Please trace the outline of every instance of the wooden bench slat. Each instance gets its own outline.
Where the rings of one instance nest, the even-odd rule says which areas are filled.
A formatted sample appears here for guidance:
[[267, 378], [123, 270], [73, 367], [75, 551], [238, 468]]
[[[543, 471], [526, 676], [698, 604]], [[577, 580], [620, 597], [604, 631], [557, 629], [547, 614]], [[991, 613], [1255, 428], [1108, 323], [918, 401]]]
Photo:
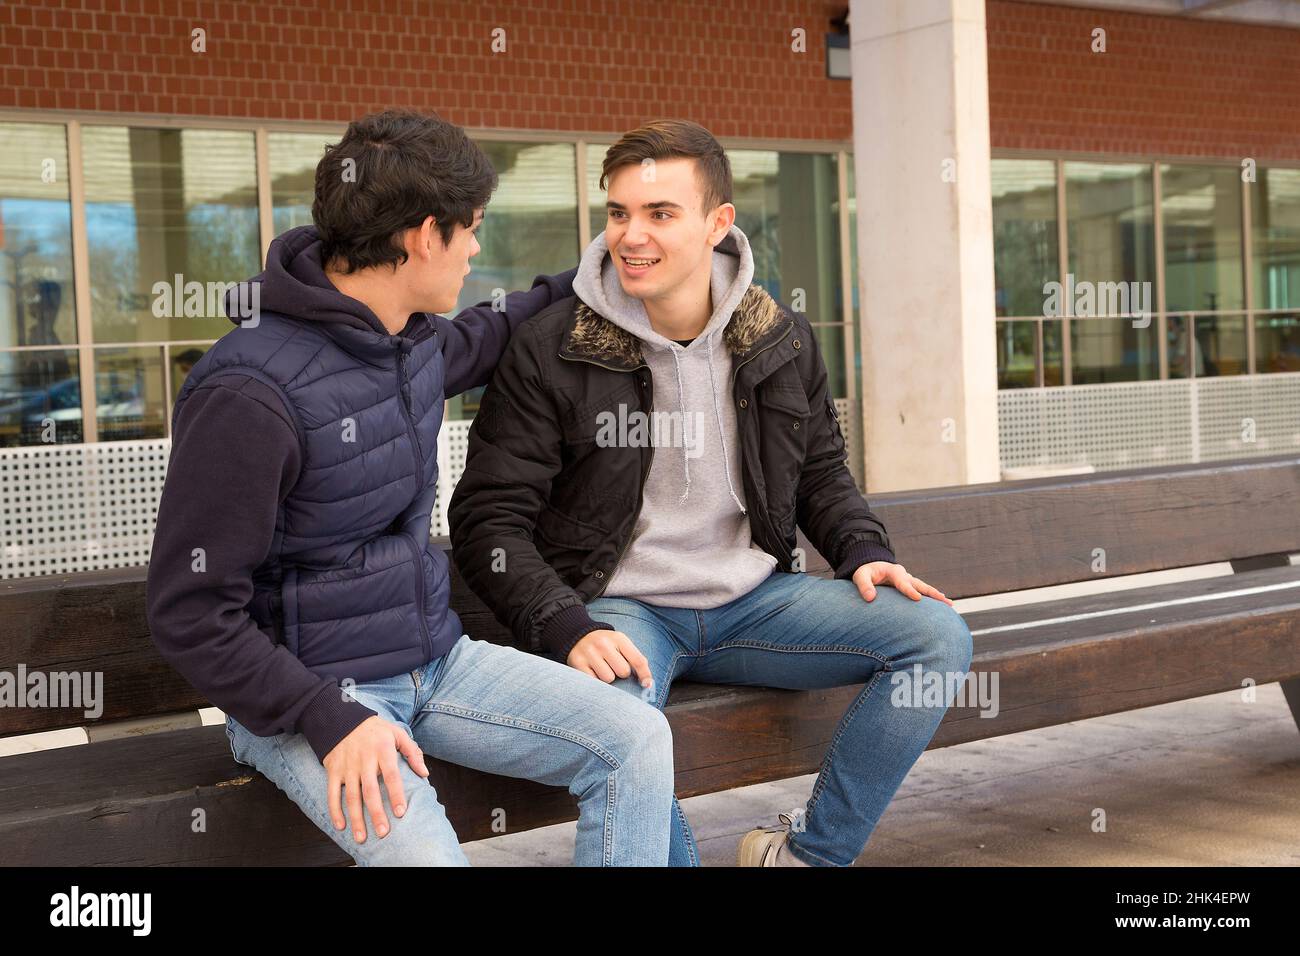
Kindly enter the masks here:
[[[216, 864], [256, 860], [261, 863], [344, 863], [347, 858], [264, 777], [233, 762], [223, 727], [208, 727], [9, 757], [0, 780], [0, 844], [10, 865], [63, 863]], [[980, 717], [977, 706], [955, 707], [946, 714], [931, 749], [1236, 688], [1246, 675], [1261, 683], [1300, 676], [1300, 594], [1282, 590], [1259, 596], [1252, 606], [1233, 606], [1233, 629], [1225, 633], [1221, 611], [1199, 603], [1135, 632], [1123, 615], [1090, 619], [1086, 628], [1065, 633], [1049, 654], [1037, 643], [977, 637], [973, 670], [997, 669], [1002, 712], [995, 719]], [[684, 797], [812, 772], [820, 765], [839, 720], [861, 687], [803, 691], [682, 683], [674, 686], [667, 711], [674, 733], [678, 795]], [[573, 798], [563, 790], [430, 761], [434, 784], [462, 841], [493, 836], [491, 810], [503, 807], [510, 833], [576, 818]], [[1236, 575], [1247, 586], [1294, 579], [1289, 567]], [[191, 813], [201, 806], [209, 817], [207, 834], [191, 833]], [[1046, 603], [1037, 608], [1051, 616], [1063, 608], [1110, 595]], [[1185, 582], [1144, 591], [1149, 598], [1188, 593]], [[979, 612], [983, 621], [998, 620], [997, 611]], [[1114, 641], [1123, 640], [1124, 653], [1116, 654]]]

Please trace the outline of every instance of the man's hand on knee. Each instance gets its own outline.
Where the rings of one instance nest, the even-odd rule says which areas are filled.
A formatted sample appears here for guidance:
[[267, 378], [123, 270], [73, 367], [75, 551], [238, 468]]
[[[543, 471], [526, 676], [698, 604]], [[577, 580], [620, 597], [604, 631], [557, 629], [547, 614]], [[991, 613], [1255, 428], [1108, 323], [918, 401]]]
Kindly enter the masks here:
[[348, 811], [356, 843], [364, 843], [367, 835], [363, 813], [363, 803], [379, 836], [386, 837], [389, 827], [382, 800], [379, 777], [385, 782], [395, 815], [402, 818], [407, 808], [399, 771], [398, 754], [403, 756], [421, 778], [429, 775], [421, 750], [402, 728], [375, 715], [366, 719], [328, 753], [322, 762], [328, 774], [328, 801], [330, 816], [335, 828], [341, 830], [346, 824], [341, 808], [340, 787], [345, 787]]
[[880, 561], [863, 564], [854, 572], [852, 579], [864, 599], [869, 602], [874, 600], [876, 593], [876, 585], [881, 584], [892, 586], [915, 601], [921, 601], [924, 594], [952, 606], [953, 602], [936, 588], [909, 574], [901, 564]]
[[579, 640], [570, 651], [566, 661], [568, 665], [608, 683], [612, 683], [617, 678], [627, 678], [635, 671], [643, 688], [651, 686], [653, 680], [649, 662], [627, 635], [620, 631], [603, 629], [591, 631]]

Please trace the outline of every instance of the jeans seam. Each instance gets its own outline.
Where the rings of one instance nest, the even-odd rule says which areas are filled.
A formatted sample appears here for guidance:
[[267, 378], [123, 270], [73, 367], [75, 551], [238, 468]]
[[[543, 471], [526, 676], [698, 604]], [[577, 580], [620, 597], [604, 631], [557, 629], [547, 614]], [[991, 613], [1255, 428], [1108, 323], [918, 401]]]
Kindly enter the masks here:
[[828, 775], [826, 771], [835, 757], [837, 748], [845, 730], [869, 695], [874, 686], [888, 669], [883, 669], [875, 674], [860, 693], [852, 706], [840, 721], [823, 764], [821, 773], [805, 808], [805, 821], [810, 819], [818, 799], [825, 786], [825, 781]]
[[613, 834], [613, 824], [617, 798], [617, 786], [616, 781], [617, 771], [607, 775], [606, 809], [604, 831], [604, 837], [602, 855], [603, 864], [607, 866], [611, 865], [614, 839]]
[[422, 712], [432, 711], [515, 728], [568, 740], [589, 750], [607, 762], [615, 770], [619, 770], [621, 766], [617, 758], [606, 750], [596, 742], [580, 734], [537, 722], [484, 711], [479, 711], [445, 703], [430, 703], [423, 708]]
[[[667, 669], [667, 677], [665, 681], [666, 688], [656, 687], [655, 698], [655, 705], [656, 709], [662, 710], [666, 702], [666, 697], [672, 681], [672, 676], [675, 671], [675, 666], [677, 662], [686, 652], [679, 650], [675, 650], [673, 656]], [[663, 696], [662, 701], [660, 698], [661, 692]]]
[[[678, 800], [674, 797], [672, 803], [683, 833], [689, 835], [690, 830], [683, 811]], [[691, 866], [699, 866], [699, 863], [693, 838], [684, 839], [687, 849], [689, 862]]]
[[[366, 865], [358, 854], [360, 846], [352, 835], [351, 829], [347, 826], [341, 831], [335, 828], [328, 811], [317, 817], [317, 809], [291, 767], [279, 742], [275, 741], [273, 747], [282, 767], [284, 780], [292, 786], [294, 793], [288, 795], [318, 827], [326, 831], [334, 841], [342, 846], [341, 840], [345, 833], [352, 847], [342, 847], [360, 865]], [[348, 820], [346, 800], [340, 797], [340, 809], [350, 827], [355, 827], [357, 821]], [[366, 827], [364, 816], [365, 810], [363, 805], [361, 824]]]
[[759, 641], [738, 639], [725, 642], [708, 653], [734, 648], [745, 648], [769, 650], [785, 653], [803, 653], [808, 652], [831, 653], [848, 653], [872, 658], [886, 665], [891, 664], [891, 659], [869, 649], [847, 645], [819, 645], [815, 644], [795, 645], [780, 645]]

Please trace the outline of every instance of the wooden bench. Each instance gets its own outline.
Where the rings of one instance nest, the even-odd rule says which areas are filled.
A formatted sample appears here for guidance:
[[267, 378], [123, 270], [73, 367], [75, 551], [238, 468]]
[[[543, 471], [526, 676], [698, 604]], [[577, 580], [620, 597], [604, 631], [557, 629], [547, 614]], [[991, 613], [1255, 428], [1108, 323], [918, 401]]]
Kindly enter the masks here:
[[[1231, 560], [1234, 574], [966, 613], [975, 638], [973, 672], [997, 672], [1000, 692], [997, 717], [982, 717], [976, 705], [950, 709], [930, 746], [940, 747], [1257, 684], [1281, 681], [1293, 714], [1300, 720], [1300, 569], [1285, 557], [1300, 550], [1300, 457], [1287, 457], [944, 488], [871, 496], [908, 570], [957, 598]], [[266, 864], [337, 865], [351, 861], [270, 782], [233, 761], [223, 726], [208, 726], [95, 741], [96, 725], [89, 744], [0, 758], [0, 860], [6, 864]], [[102, 671], [104, 678], [103, 722], [152, 719], [208, 705], [157, 656], [145, 625], [143, 568], [7, 582], [0, 586], [0, 671]], [[679, 683], [666, 707], [675, 737], [678, 795], [685, 797], [813, 772], [820, 766], [837, 722], [859, 688], [803, 692]], [[576, 818], [575, 800], [564, 790], [432, 762], [432, 781], [463, 841], [492, 836], [493, 809], [502, 807], [511, 833]], [[0, 708], [0, 737], [88, 724], [79, 710]], [[506, 643], [510, 639], [457, 578], [452, 597], [471, 635]], [[195, 809], [206, 815], [206, 832], [192, 832]], [[828, 573], [814, 553], [810, 573]]]

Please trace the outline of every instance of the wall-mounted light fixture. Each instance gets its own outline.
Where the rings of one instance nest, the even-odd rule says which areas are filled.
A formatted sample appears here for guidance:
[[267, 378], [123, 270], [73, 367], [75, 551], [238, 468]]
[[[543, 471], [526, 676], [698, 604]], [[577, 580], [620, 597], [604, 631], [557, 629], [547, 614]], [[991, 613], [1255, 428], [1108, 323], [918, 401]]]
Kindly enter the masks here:
[[851, 75], [851, 64], [849, 26], [849, 12], [847, 7], [843, 13], [830, 21], [833, 32], [826, 34], [826, 76], [832, 79], [849, 79]]

